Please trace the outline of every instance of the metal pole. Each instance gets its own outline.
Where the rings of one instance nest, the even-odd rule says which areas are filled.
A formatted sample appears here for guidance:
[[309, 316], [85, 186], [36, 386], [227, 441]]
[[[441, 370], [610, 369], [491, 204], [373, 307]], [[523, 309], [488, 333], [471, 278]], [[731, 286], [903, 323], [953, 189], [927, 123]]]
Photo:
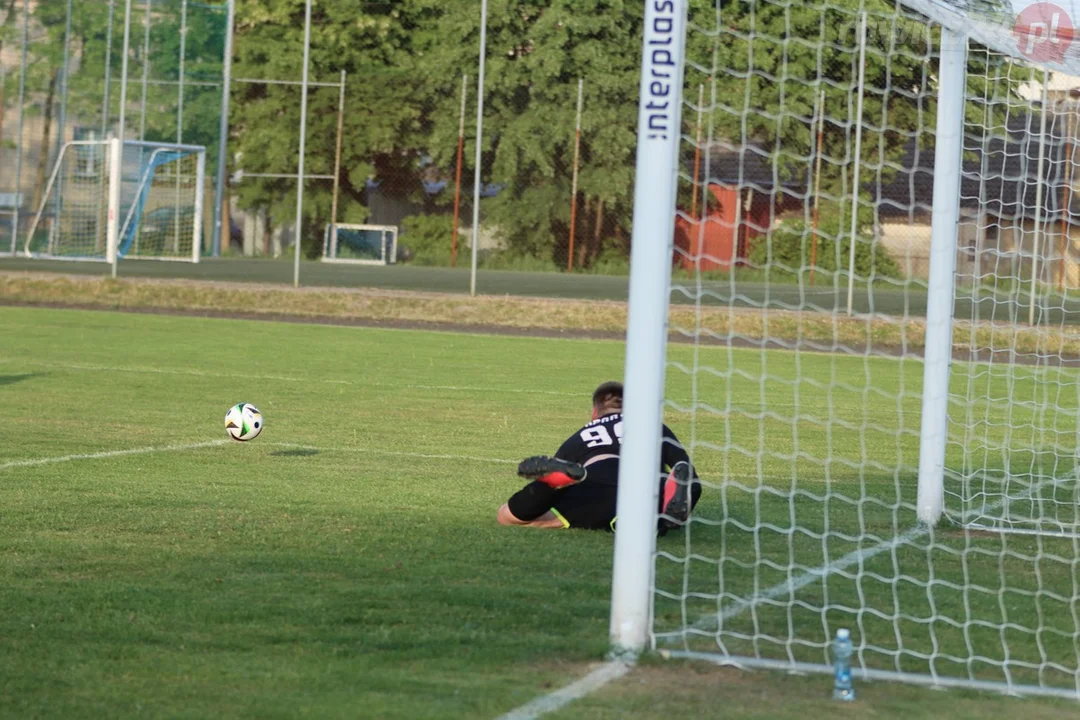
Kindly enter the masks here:
[[[18, 117], [15, 143], [16, 147], [15, 196], [15, 211], [12, 222], [12, 251], [15, 252], [19, 226], [19, 214], [21, 206], [21, 178], [23, 154], [23, 138], [25, 114], [24, 110], [26, 75], [28, 64], [29, 18], [29, 0], [25, 0], [23, 7], [23, 28], [21, 42], [21, 61], [19, 83], [18, 106]], [[26, 246], [29, 248], [29, 239]]]
[[132, 0], [125, 0], [125, 12], [122, 58], [120, 105], [119, 114], [118, 131], [117, 135], [122, 144], [125, 138], [126, 124], [126, 111], [128, 68], [128, 57], [130, 49], [130, 27]]
[[201, 258], [203, 239], [202, 235], [203, 225], [202, 219], [204, 215], [203, 208], [205, 185], [205, 173], [206, 155], [203, 151], [197, 154], [195, 178], [196, 185], [195, 190], [195, 199], [192, 246], [192, 263], [198, 263]]
[[111, 60], [113, 37], [113, 31], [114, 9], [115, 0], [109, 0], [108, 9], [107, 29], [105, 59], [104, 82], [101, 125], [101, 139], [105, 139], [108, 127], [110, 93], [111, 87]]
[[1061, 209], [1060, 257], [1058, 275], [1058, 291], [1064, 291], [1067, 266], [1068, 244], [1070, 233], [1071, 214], [1069, 210], [1071, 187], [1073, 172], [1072, 145], [1074, 105], [1066, 101], [1065, 106], [1065, 128], [1062, 157], [1064, 180], [1062, 190]]
[[670, 281], [673, 256], [674, 214], [678, 185], [681, 115], [687, 0], [646, 4], [639, 103], [625, 370], [624, 440], [619, 470], [610, 631], [613, 653], [636, 655], [645, 647], [650, 627], [660, 463]]
[[72, 0], [67, 0], [63, 56], [63, 62], [61, 79], [61, 97], [57, 137], [57, 158], [60, 150], [66, 140], [66, 130], [67, 108], [69, 85], [70, 53], [70, 43], [72, 16]]
[[579, 165], [581, 130], [581, 120], [583, 101], [583, 79], [579, 79], [578, 89], [575, 137], [575, 145], [573, 165], [569, 239], [567, 269], [569, 274], [573, 269], [573, 259], [575, 239], [577, 208], [577, 192]]
[[[143, 28], [144, 32], [142, 54], [141, 83], [141, 94], [139, 106], [139, 123], [138, 138], [139, 142], [144, 142], [148, 101], [148, 93], [149, 71], [151, 63], [150, 56], [150, 35], [152, 4], [153, 0], [144, 0]], [[133, 229], [132, 233], [134, 238], [134, 254], [138, 254], [140, 234]], [[141, 166], [145, 150], [140, 146], [137, 152], [138, 163]]]
[[[110, 110], [111, 70], [111, 59], [113, 43], [113, 27], [115, 4], [115, 0], [109, 0], [107, 18], [107, 30], [105, 56], [104, 84], [100, 131], [100, 139], [104, 140], [107, 135]], [[99, 240], [102, 236], [102, 205], [101, 200], [103, 195], [108, 196], [104, 190], [105, 176], [103, 172], [99, 177], [99, 189], [96, 195], [97, 201], [97, 208], [95, 214], [95, 238]], [[109, 149], [103, 148], [100, 160], [102, 169], [107, 167]]]
[[308, 100], [308, 89], [312, 4], [312, 0], [306, 0], [301, 93], [299, 152], [297, 179], [298, 184], [295, 228], [294, 251], [294, 288], [299, 286], [300, 259], [302, 248], [302, 231], [303, 221], [302, 217], [304, 190], [305, 158], [306, 140], [306, 119]]
[[692, 187], [691, 210], [690, 214], [691, 220], [695, 222], [698, 220], [697, 211], [697, 206], [699, 187], [699, 182], [701, 151], [701, 143], [703, 123], [704, 101], [704, 84], [700, 84], [699, 88], [694, 161], [692, 181]]
[[3, 129], [5, 117], [6, 92], [7, 72], [7, 67], [0, 64], [0, 167], [3, 167], [4, 146], [3, 137]]
[[1037, 300], [1037, 284], [1039, 254], [1041, 242], [1041, 231], [1043, 220], [1043, 194], [1046, 130], [1048, 110], [1048, 85], [1049, 71], [1043, 70], [1042, 102], [1040, 110], [1040, 123], [1039, 150], [1035, 183], [1036, 191], [1036, 201], [1031, 256], [1031, 296], [1028, 321], [1030, 326], [1035, 323], [1035, 308]]
[[471, 272], [470, 279], [470, 294], [476, 296], [479, 232], [479, 202], [480, 196], [482, 155], [484, 92], [486, 52], [486, 44], [487, 0], [481, 0], [480, 43], [478, 66], [477, 123], [474, 176], [472, 246]]
[[235, 11], [235, 0], [228, 0], [226, 11], [226, 31], [223, 64], [223, 75], [219, 130], [218, 164], [216, 173], [213, 229], [211, 253], [216, 257], [221, 255], [223, 234], [231, 232], [231, 228], [223, 228], [223, 223], [227, 169], [228, 138], [232, 65], [232, 51]]
[[[65, 140], [67, 106], [69, 82], [70, 48], [72, 1], [68, 0], [66, 8], [65, 29], [61, 71], [60, 76], [60, 104], [55, 142], [55, 158], [59, 160]], [[55, 196], [56, 200], [52, 208], [53, 222], [53, 233], [60, 225], [60, 219], [64, 194], [64, 179], [62, 174], [58, 179]], [[42, 152], [53, 155], [53, 151], [48, 148], [42, 148]]]
[[[6, 67], [0, 65], [0, 167], [3, 167], [4, 146], [3, 139], [4, 110], [4, 106], [6, 102], [6, 85], [7, 71]], [[16, 248], [16, 237], [14, 232], [11, 233], [11, 242], [10, 253], [14, 255]], [[18, 213], [18, 207], [16, 203], [13, 203], [14, 213]], [[18, 195], [18, 189], [16, 185], [15, 192], [16, 199]]]
[[340, 172], [342, 148], [343, 124], [345, 95], [346, 71], [342, 69], [340, 77], [339, 102], [337, 124], [337, 132], [333, 186], [332, 194], [331, 227], [336, 226], [337, 219], [340, 182]]
[[183, 120], [184, 98], [185, 61], [186, 49], [187, 17], [188, 0], [182, 0], [181, 7], [180, 45], [179, 54], [178, 81], [177, 137], [177, 144], [183, 144]]
[[116, 278], [117, 274], [119, 254], [120, 206], [119, 208], [122, 173], [118, 169], [122, 159], [123, 140], [114, 137], [108, 144], [108, 165], [110, 169], [109, 176], [108, 203], [106, 247], [106, 258], [111, 268], [111, 277]]
[[853, 303], [855, 268], [855, 250], [857, 239], [860, 182], [863, 105], [864, 101], [866, 39], [867, 31], [867, 12], [862, 12], [860, 31], [859, 71], [856, 117], [856, 129], [853, 183], [852, 211], [850, 229], [849, 271], [847, 302], [847, 313], [850, 317], [853, 313]]
[[[976, 221], [976, 248], [971, 287], [972, 307], [971, 318], [973, 322], [971, 326], [971, 335], [974, 348], [974, 338], [978, 328], [977, 322], [980, 318], [981, 310], [980, 285], [982, 281], [983, 251], [986, 246], [986, 227], [988, 223], [989, 214], [986, 210], [987, 206], [987, 179], [990, 174], [989, 170], [991, 139], [990, 133], [983, 133], [980, 149], [981, 153], [979, 177], [978, 203], [980, 208]], [[990, 128], [991, 110], [990, 96], [993, 86], [987, 71], [983, 94], [984, 111], [982, 121], [984, 128]], [[968, 379], [969, 388], [973, 380], [973, 376], [969, 374]], [[910, 253], [908, 253], [908, 265], [910, 266]], [[967, 427], [974, 428], [973, 421]], [[997, 244], [1000, 245], [1000, 231]], [[995, 74], [1001, 74], [999, 69]], [[1001, 223], [999, 219], [994, 222]]]
[[810, 258], [809, 285], [813, 286], [814, 282], [817, 254], [820, 206], [820, 194], [821, 168], [823, 153], [823, 138], [825, 115], [825, 91], [821, 90], [820, 95], [819, 116], [818, 120], [814, 180], [814, 192], [812, 216], [812, 232]]
[[455, 186], [450, 263], [451, 267], [456, 267], [457, 242], [459, 227], [461, 187], [464, 140], [465, 118], [467, 94], [467, 75], [462, 75], [461, 105], [459, 117], [459, 130], [456, 161]]
[[[177, 137], [177, 144], [183, 144], [183, 121], [185, 64], [188, 0], [181, 0], [181, 17], [178, 80]], [[181, 222], [180, 213], [176, 212], [174, 216], [174, 254], [178, 254], [181, 230]], [[181, 174], [178, 170], [176, 180], [175, 206], [180, 207], [181, 183]], [[197, 212], [192, 221], [197, 225], [201, 224], [201, 218]]]
[[140, 141], [145, 141], [146, 110], [147, 106], [148, 86], [150, 62], [150, 37], [152, 0], [145, 0], [145, 9], [143, 23], [144, 27], [143, 50], [142, 55], [143, 61], [142, 65], [140, 115], [139, 133], [138, 137]]
[[944, 505], [943, 481], [947, 433], [949, 388], [957, 238], [959, 211], [967, 47], [967, 38], [947, 28], [941, 28], [940, 74], [936, 125], [930, 261], [928, 285], [917, 502], [917, 514], [920, 521], [933, 527], [940, 519]]

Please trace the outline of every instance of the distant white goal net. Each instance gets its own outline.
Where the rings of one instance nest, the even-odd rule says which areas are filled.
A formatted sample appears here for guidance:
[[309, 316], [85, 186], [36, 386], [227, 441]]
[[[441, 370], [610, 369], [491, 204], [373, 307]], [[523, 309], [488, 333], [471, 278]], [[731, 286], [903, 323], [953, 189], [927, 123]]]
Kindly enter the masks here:
[[[624, 439], [620, 472], [611, 629], [614, 649], [799, 672], [831, 672], [831, 642], [839, 628], [851, 630], [856, 681], [881, 679], [1080, 699], [1080, 139], [1080, 4], [945, 0], [839, 3], [823, 0], [676, 0], [646, 4], [627, 340]], [[702, 479], [703, 497], [684, 529], [656, 539], [661, 420], [679, 435]]]
[[162, 143], [103, 141], [70, 141], [62, 147], [25, 238], [23, 249], [26, 256], [62, 260], [115, 262], [122, 259], [144, 259], [199, 262], [204, 229], [205, 147]]
[[332, 263], [379, 265], [395, 264], [397, 260], [397, 242], [398, 230], [396, 226], [333, 223], [326, 225], [322, 261]]

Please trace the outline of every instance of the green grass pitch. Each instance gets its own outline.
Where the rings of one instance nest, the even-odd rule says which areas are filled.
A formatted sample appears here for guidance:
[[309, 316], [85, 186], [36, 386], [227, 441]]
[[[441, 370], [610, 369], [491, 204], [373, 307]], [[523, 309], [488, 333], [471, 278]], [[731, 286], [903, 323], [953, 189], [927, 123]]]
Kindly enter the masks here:
[[[520, 486], [513, 467], [525, 455], [551, 451], [588, 415], [588, 395], [598, 382], [623, 375], [621, 343], [462, 335], [69, 311], [0, 309], [0, 717], [251, 717], [492, 718], [583, 675], [607, 650], [612, 537], [603, 533], [508, 530], [494, 523], [495, 508]], [[970, 646], [989, 659], [972, 670], [978, 677], [995, 678], [1003, 633], [1014, 662], [1047, 658], [1076, 669], [1071, 600], [1076, 579], [1071, 542], [938, 532], [805, 587], [741, 612], [739, 600], [911, 529], [916, 455], [921, 364], [909, 361], [714, 348], [700, 350], [696, 392], [712, 405], [689, 417], [691, 347], [671, 347], [668, 421], [684, 441], [696, 441], [695, 458], [709, 487], [693, 529], [661, 540], [656, 611], [662, 646], [715, 649], [821, 663], [826, 628], [847, 623], [870, 645], [869, 666], [925, 673], [919, 653], [936, 652], [939, 671], [968, 672], [947, 659]], [[803, 717], [829, 712], [827, 677], [788, 679], [767, 674], [717, 682], [719, 671], [651, 661], [632, 677], [554, 715], [561, 718], [650, 717], [754, 697], [744, 716]], [[998, 717], [1006, 700], [875, 683], [861, 698], [880, 716], [932, 717], [950, 697], [957, 717]], [[225, 441], [222, 414], [238, 400], [256, 403], [268, 420], [264, 434], [248, 444]], [[1034, 700], [1008, 707], [1033, 718], [1076, 711], [1073, 704]], [[951, 626], [942, 616], [1008, 624], [1006, 630]], [[719, 634], [707, 622], [719, 609], [730, 615]], [[1016, 409], [1008, 420], [1016, 427], [1033, 420]], [[667, 692], [677, 671], [678, 698]], [[1045, 679], [1068, 685], [1065, 672]], [[987, 592], [962, 590], [963, 579]]]

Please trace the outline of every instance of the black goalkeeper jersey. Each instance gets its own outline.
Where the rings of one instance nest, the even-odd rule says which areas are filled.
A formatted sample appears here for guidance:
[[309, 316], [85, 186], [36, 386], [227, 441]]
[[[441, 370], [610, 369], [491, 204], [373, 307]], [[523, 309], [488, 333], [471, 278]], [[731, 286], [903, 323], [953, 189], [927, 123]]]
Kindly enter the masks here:
[[[568, 438], [555, 454], [557, 458], [581, 464], [587, 468], [589, 483], [616, 486], [618, 481], [618, 461], [621, 448], [623, 417], [621, 413], [614, 413], [590, 422]], [[663, 424], [663, 437], [660, 472], [664, 473], [679, 461], [690, 461], [685, 450], [674, 434], [667, 426]]]

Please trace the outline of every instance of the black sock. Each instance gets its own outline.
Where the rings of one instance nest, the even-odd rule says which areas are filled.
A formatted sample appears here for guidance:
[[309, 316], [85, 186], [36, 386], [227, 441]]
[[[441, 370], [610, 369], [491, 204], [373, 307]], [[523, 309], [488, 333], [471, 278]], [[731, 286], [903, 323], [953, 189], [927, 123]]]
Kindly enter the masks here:
[[530, 483], [511, 497], [508, 502], [508, 508], [515, 518], [525, 522], [529, 522], [538, 518], [551, 509], [555, 502], [557, 490], [541, 482], [535, 481]]

